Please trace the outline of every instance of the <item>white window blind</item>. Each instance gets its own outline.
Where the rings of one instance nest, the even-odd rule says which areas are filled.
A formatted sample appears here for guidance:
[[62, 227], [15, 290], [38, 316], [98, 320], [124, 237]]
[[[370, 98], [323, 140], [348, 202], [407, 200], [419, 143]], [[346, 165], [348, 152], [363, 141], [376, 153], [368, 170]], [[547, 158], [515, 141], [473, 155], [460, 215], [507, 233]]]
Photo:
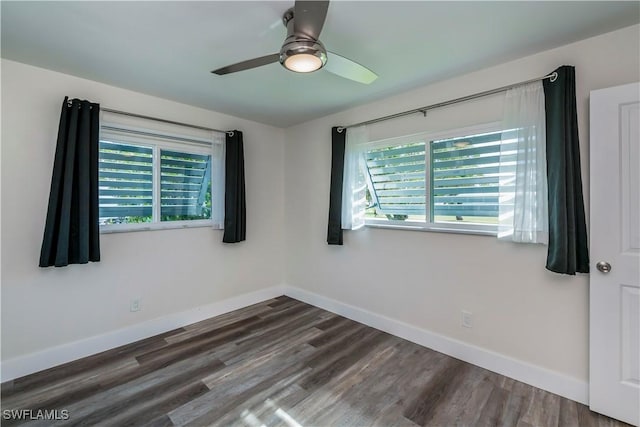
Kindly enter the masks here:
[[383, 215], [391, 219], [405, 220], [411, 216], [425, 216], [425, 142], [417, 142], [409, 144], [371, 149], [366, 154], [366, 160], [368, 168], [370, 181], [370, 202], [377, 215]]
[[431, 210], [433, 222], [454, 223], [467, 221], [477, 223], [496, 224], [499, 210], [499, 190], [500, 156], [502, 132], [491, 133], [434, 141], [430, 144], [431, 154]]
[[153, 213], [153, 147], [133, 145], [109, 141], [108, 139], [101, 139], [99, 147], [99, 217], [102, 224], [111, 222], [115, 223], [126, 221], [130, 218], [151, 218]]

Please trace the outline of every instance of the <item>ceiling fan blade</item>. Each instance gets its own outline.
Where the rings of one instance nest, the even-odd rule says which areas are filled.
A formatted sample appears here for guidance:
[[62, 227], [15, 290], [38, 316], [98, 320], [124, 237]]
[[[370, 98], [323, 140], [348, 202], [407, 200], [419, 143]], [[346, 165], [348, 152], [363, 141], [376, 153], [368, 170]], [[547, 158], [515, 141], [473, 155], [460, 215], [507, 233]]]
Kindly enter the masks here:
[[294, 7], [294, 32], [297, 34], [303, 34], [317, 40], [320, 34], [325, 21], [329, 4], [329, 0], [321, 1], [310, 1], [296, 0]]
[[233, 73], [250, 69], [258, 67], [279, 61], [280, 53], [272, 54], [248, 60], [227, 66], [211, 71], [213, 73], [219, 75], [223, 75]]
[[378, 78], [377, 74], [365, 67], [351, 60], [332, 52], [327, 52], [327, 62], [323, 68], [330, 72], [339, 76], [345, 78], [364, 84], [369, 84]]

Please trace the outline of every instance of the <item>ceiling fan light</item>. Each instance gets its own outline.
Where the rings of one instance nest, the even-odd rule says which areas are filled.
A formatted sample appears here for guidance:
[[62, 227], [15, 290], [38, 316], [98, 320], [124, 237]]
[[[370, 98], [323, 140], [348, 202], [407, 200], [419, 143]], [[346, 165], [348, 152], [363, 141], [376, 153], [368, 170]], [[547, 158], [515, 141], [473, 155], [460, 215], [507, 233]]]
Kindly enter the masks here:
[[318, 40], [300, 39], [293, 36], [287, 39], [280, 52], [280, 63], [288, 70], [300, 73], [307, 73], [315, 71], [323, 67], [326, 63], [327, 59], [327, 55], [323, 45]]
[[289, 56], [285, 59], [283, 65], [289, 70], [296, 72], [302, 73], [306, 73], [315, 71], [319, 69], [324, 65], [321, 59], [317, 56], [312, 54], [306, 53], [302, 53]]

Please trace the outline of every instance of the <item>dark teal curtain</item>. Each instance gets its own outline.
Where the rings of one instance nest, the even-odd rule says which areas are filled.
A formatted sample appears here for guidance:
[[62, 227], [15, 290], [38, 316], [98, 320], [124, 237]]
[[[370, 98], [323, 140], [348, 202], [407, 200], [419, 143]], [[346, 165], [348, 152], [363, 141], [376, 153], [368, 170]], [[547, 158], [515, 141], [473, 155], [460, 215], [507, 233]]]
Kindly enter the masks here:
[[347, 130], [343, 128], [340, 132], [337, 127], [332, 127], [332, 147], [331, 176], [330, 189], [329, 212], [328, 226], [327, 243], [331, 245], [343, 245], [343, 233], [341, 221], [342, 213], [342, 192], [344, 169], [344, 160], [346, 136]]
[[225, 155], [225, 212], [223, 242], [228, 243], [236, 243], [246, 240], [246, 205], [245, 182], [244, 157], [243, 150], [243, 134], [239, 131], [235, 130], [226, 134]]
[[549, 242], [546, 269], [558, 273], [573, 275], [577, 272], [589, 273], [588, 245], [581, 176], [580, 151], [578, 133], [576, 102], [575, 69], [571, 66], [563, 66], [554, 71], [559, 75], [552, 83], [548, 78], [543, 81], [545, 97], [546, 138], [549, 214]]
[[40, 267], [54, 266], [59, 267], [75, 264], [84, 264], [90, 261], [96, 262], [100, 260], [98, 197], [98, 159], [99, 137], [99, 119], [100, 105], [84, 100], [74, 99], [70, 102], [66, 96], [62, 105], [47, 214], [39, 264]]

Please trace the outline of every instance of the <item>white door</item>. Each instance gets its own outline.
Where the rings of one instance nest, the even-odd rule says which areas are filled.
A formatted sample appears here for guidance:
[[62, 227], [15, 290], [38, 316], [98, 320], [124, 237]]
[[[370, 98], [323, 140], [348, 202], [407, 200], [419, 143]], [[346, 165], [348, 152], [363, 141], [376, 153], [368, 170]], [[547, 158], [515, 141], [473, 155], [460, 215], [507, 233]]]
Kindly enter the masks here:
[[590, 408], [595, 411], [635, 425], [640, 425], [640, 84], [636, 83], [591, 92], [590, 105], [590, 209], [591, 215], [590, 238], [591, 263], [590, 288]]

